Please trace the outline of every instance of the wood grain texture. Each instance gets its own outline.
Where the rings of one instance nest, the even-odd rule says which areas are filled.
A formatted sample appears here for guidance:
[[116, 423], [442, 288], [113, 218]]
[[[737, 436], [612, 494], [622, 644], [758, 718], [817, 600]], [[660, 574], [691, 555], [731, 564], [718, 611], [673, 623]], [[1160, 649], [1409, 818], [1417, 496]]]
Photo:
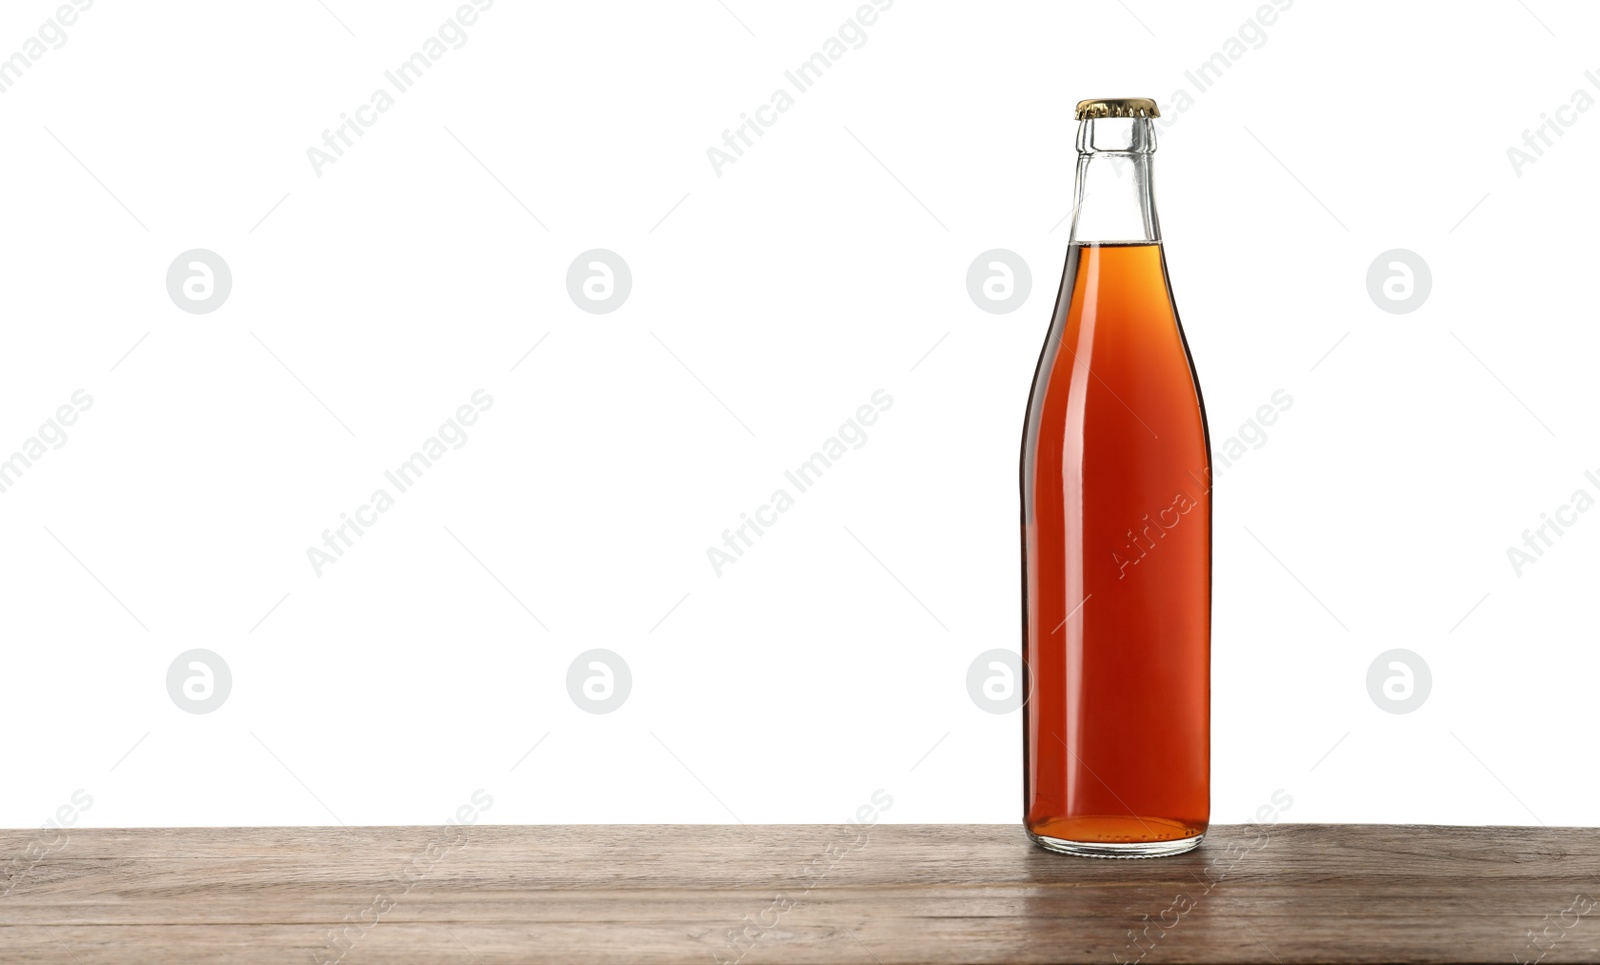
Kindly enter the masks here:
[[468, 828], [262, 828], [0, 831], [0, 961], [78, 963], [441, 963], [584, 962], [693, 963], [1112, 962], [1503, 961], [1600, 961], [1600, 829], [1292, 825], [1218, 827], [1199, 850], [1176, 858], [1111, 861], [1053, 855], [1034, 848], [1014, 826], [479, 826]]

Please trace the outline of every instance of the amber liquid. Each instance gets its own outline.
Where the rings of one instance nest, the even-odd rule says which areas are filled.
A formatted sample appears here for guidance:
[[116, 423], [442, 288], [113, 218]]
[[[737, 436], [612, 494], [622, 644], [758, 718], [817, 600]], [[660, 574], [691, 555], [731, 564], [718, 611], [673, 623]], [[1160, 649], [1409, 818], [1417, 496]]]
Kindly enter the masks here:
[[1024, 563], [1025, 825], [1032, 835], [1071, 842], [1142, 843], [1180, 840], [1204, 833], [1209, 820], [1209, 689], [1211, 514], [1209, 445], [1202, 402], [1167, 281], [1160, 244], [1074, 244], [1069, 251], [1055, 315], [1036, 373], [1024, 437], [1021, 478]]

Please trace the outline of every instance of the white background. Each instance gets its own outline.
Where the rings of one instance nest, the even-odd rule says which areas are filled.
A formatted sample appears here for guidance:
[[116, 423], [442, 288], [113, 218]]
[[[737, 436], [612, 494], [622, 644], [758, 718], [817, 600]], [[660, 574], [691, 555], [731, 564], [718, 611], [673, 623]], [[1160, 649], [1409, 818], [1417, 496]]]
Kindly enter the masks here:
[[[1259, 447], [1222, 472], [1216, 493], [1213, 820], [1242, 822], [1279, 787], [1294, 796], [1284, 820], [1595, 825], [1600, 815], [1587, 746], [1597, 671], [1595, 561], [1600, 513], [1587, 514], [1518, 577], [1505, 553], [1600, 470], [1594, 428], [1593, 172], [1600, 110], [1585, 113], [1519, 177], [1505, 151], [1590, 81], [1600, 11], [1546, 0], [1430, 5], [1295, 3], [1203, 94], [1187, 78], [1251, 18], [1257, 3], [897, 3], [742, 158], [716, 175], [705, 153], [851, 17], [857, 3], [497, 4], [337, 162], [316, 174], [306, 154], [454, 12], [453, 2], [98, 3], [0, 99], [4, 144], [0, 449], [9, 454], [80, 387], [94, 404], [0, 499], [0, 671], [6, 714], [0, 825], [34, 827], [84, 789], [83, 826], [441, 822], [481, 787], [500, 822], [834, 822], [885, 788], [892, 822], [1014, 822], [1020, 815], [1020, 717], [984, 713], [965, 690], [975, 656], [1019, 644], [1016, 456], [1025, 402], [1067, 241], [1077, 98], [1147, 94], [1168, 108], [1155, 169], [1172, 278], [1219, 446], [1280, 388], [1295, 400]], [[319, 578], [305, 553], [480, 387], [496, 401], [454, 449]], [[895, 403], [842, 460], [719, 578], [705, 555], [879, 388]], [[1022, 254], [1034, 271], [1031, 299], [1011, 315], [980, 312], [964, 288], [969, 262], [997, 246]], [[211, 315], [179, 312], [163, 287], [169, 263], [192, 247], [217, 251], [233, 270], [232, 295]], [[632, 296], [613, 314], [580, 312], [566, 291], [567, 265], [589, 248], [614, 249], [632, 266]], [[1391, 248], [1415, 250], [1432, 267], [1432, 296], [1410, 315], [1380, 312], [1365, 290], [1368, 265]], [[1434, 689], [1417, 712], [1386, 714], [1367, 693], [1368, 664], [1396, 646], [1426, 658]], [[586, 714], [567, 694], [567, 666], [592, 647], [623, 655], [634, 689], [617, 712]], [[165, 689], [168, 664], [191, 647], [221, 654], [234, 686], [218, 711], [186, 714]], [[23, 0], [0, 11], [0, 56], [21, 49], [56, 4]]]

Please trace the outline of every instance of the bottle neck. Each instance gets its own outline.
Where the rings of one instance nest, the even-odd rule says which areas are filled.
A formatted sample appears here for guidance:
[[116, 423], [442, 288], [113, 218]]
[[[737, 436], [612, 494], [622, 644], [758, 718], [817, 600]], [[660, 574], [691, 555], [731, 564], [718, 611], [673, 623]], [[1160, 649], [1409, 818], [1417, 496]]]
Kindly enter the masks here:
[[1160, 230], [1155, 208], [1150, 168], [1156, 145], [1154, 127], [1150, 118], [1115, 118], [1092, 118], [1081, 121], [1077, 138], [1078, 157], [1071, 240], [1074, 244], [1160, 243]]

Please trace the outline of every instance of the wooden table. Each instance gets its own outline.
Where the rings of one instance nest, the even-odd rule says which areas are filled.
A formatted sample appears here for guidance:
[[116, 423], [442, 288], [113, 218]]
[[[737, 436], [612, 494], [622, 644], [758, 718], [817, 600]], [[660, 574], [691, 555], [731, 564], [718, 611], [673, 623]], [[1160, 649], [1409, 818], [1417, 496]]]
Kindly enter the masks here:
[[0, 961], [78, 963], [290, 963], [723, 962], [760, 963], [1318, 961], [1600, 961], [1600, 829], [1292, 825], [1219, 827], [1195, 853], [1168, 859], [1094, 860], [1044, 853], [1012, 826], [484, 826], [477, 827], [176, 829], [0, 831], [0, 927]]

